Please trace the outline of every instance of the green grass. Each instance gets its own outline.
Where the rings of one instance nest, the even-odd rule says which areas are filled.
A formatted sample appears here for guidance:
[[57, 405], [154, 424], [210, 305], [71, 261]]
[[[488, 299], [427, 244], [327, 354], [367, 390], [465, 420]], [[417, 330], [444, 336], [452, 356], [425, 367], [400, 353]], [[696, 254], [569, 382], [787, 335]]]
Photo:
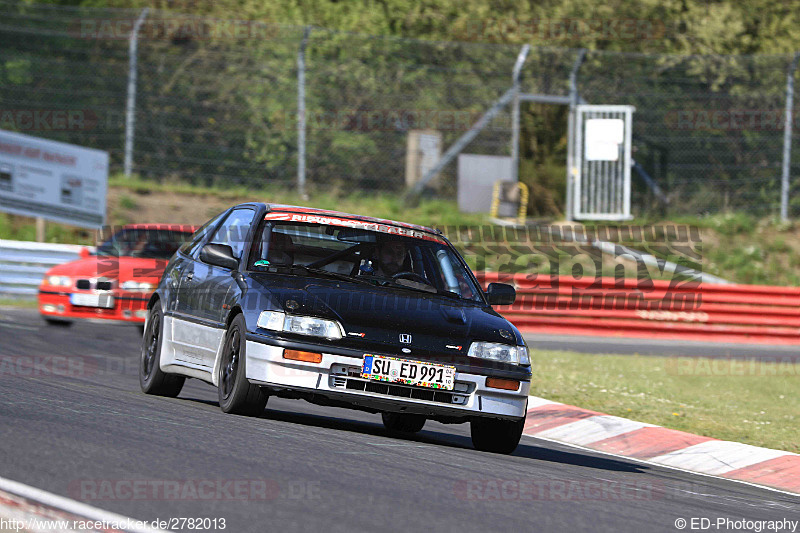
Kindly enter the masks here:
[[[0, 213], [0, 239], [31, 241], [36, 241], [35, 219], [27, 217], [16, 216], [5, 213]], [[45, 228], [45, 241], [51, 243], [66, 243], [90, 245], [94, 245], [94, 232], [86, 229], [55, 223], [47, 221]]]
[[[800, 232], [795, 224], [783, 222], [775, 218], [758, 219], [744, 213], [720, 213], [701, 217], [681, 216], [671, 218], [667, 221], [655, 219], [636, 219], [631, 224], [664, 226], [677, 224], [696, 227], [700, 234], [700, 241], [693, 243], [696, 252], [700, 254], [699, 262], [685, 256], [681, 264], [737, 283], [794, 286], [800, 285]], [[677, 262], [675, 257], [665, 256], [657, 245], [647, 249], [661, 258]], [[642, 249], [642, 243], [627, 243], [630, 247]], [[676, 247], [676, 258], [681, 255]], [[606, 223], [597, 225], [616, 225]]]
[[794, 452], [800, 452], [797, 429], [800, 424], [800, 396], [797, 392], [800, 381], [800, 365], [783, 362], [749, 362], [701, 358], [680, 358], [625, 355], [603, 355], [533, 350], [534, 371], [531, 394], [571, 405], [705, 436]]
[[22, 299], [0, 298], [0, 307], [12, 307], [19, 308], [34, 309], [38, 308], [38, 303], [36, 299]]
[[353, 192], [345, 194], [336, 194], [329, 192], [314, 192], [306, 200], [294, 191], [276, 187], [267, 187], [256, 189], [240, 186], [208, 187], [191, 185], [183, 182], [156, 182], [142, 179], [136, 176], [127, 177], [116, 175], [109, 178], [109, 186], [126, 189], [141, 195], [163, 192], [190, 195], [212, 195], [216, 197], [236, 201], [247, 198], [274, 203], [297, 205], [340, 211], [437, 227], [461, 225], [479, 225], [488, 223], [488, 215], [462, 213], [458, 210], [456, 202], [437, 199], [422, 199], [419, 204], [412, 207], [405, 204], [401, 194], [388, 192], [382, 193]]
[[127, 195], [120, 196], [119, 202], [120, 208], [127, 210], [131, 210], [135, 209], [139, 206], [134, 199]]

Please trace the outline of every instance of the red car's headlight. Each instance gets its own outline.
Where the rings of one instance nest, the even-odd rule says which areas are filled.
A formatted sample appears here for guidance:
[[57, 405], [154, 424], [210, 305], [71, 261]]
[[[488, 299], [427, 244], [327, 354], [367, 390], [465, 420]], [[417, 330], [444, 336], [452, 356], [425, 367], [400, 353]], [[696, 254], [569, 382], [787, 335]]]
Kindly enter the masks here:
[[139, 282], [131, 280], [124, 282], [119, 286], [124, 290], [135, 291], [150, 291], [154, 289], [154, 285], [148, 282]]
[[71, 286], [72, 282], [71, 278], [64, 276], [51, 275], [46, 277], [45, 280], [47, 284], [52, 286], [59, 287], [67, 287]]

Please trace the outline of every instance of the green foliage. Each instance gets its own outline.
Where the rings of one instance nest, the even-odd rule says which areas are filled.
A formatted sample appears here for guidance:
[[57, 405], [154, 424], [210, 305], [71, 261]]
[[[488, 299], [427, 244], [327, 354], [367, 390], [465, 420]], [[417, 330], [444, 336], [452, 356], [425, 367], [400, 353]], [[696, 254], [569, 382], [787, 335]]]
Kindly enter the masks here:
[[719, 233], [726, 236], [743, 235], [749, 235], [755, 230], [756, 224], [756, 220], [751, 216], [745, 213], [737, 212], [730, 212], [722, 214], [703, 217], [697, 221], [703, 227], [713, 228]]
[[[27, 217], [14, 216], [6, 213], [0, 213], [0, 239], [31, 241], [36, 241], [36, 231], [34, 219]], [[89, 230], [46, 221], [45, 232], [45, 242], [52, 243], [65, 243], [94, 245], [94, 232]]]
[[[468, 0], [276, 0], [222, 0], [215, 2], [151, 0], [62, 0], [54, 3], [88, 6], [153, 7], [147, 23], [164, 31], [140, 40], [135, 167], [147, 176], [164, 180], [177, 178], [208, 187], [226, 185], [291, 187], [297, 168], [297, 55], [306, 25], [314, 25], [307, 47], [308, 185], [319, 192], [346, 193], [356, 190], [402, 191], [408, 129], [420, 129], [397, 118], [404, 113], [458, 113], [464, 128], [432, 124], [448, 147], [509, 85], [509, 75], [521, 43], [534, 45], [521, 76], [525, 92], [564, 95], [578, 47], [591, 50], [580, 72], [580, 93], [588, 102], [636, 105], [634, 127], [635, 157], [684, 212], [753, 209], [759, 216], [775, 214], [780, 158], [779, 132], [772, 128], [706, 128], [699, 122], [684, 130], [675, 117], [712, 110], [781, 110], [789, 53], [800, 49], [799, 8], [770, 0], [748, 2], [692, 0], [610, 0], [601, 4], [588, 0], [546, 0], [535, 2]], [[46, 132], [49, 137], [112, 151], [112, 167], [119, 167], [128, 49], [124, 39], [76, 39], [63, 29], [83, 13], [21, 6], [6, 27], [25, 21], [25, 39], [10, 31], [0, 35], [0, 104], [11, 109], [23, 100], [31, 109], [88, 109], [100, 116], [101, 127], [79, 132]], [[565, 106], [523, 105], [520, 177], [531, 189], [529, 212], [532, 216], [560, 218], [564, 210], [566, 130]], [[171, 29], [183, 14], [205, 15], [211, 26], [233, 18], [252, 22], [262, 32], [239, 38], [221, 35], [179, 35]], [[508, 124], [493, 131], [485, 130], [469, 147], [470, 152], [508, 156]], [[442, 194], [452, 194], [455, 181], [452, 165], [444, 171]], [[702, 56], [686, 54], [767, 54], [776, 56]], [[645, 189], [634, 177], [634, 195]], [[135, 10], [117, 13], [128, 21]]]
[[119, 204], [120, 208], [128, 210], [132, 210], [136, 208], [137, 204], [135, 200], [129, 196], [124, 195], [119, 198]]
[[24, 84], [31, 83], [32, 80], [30, 60], [26, 59], [18, 59], [6, 61], [3, 68], [5, 80], [11, 84]]
[[97, 6], [102, 5], [124, 7], [148, 5], [156, 8], [210, 15], [225, 19], [259, 20], [278, 24], [311, 25], [352, 32], [443, 40], [460, 40], [595, 49], [710, 54], [786, 54], [800, 49], [800, 35], [795, 31], [800, 23], [800, 10], [795, 2], [776, 2], [772, 0], [751, 0], [744, 2], [729, 0], [610, 0], [599, 4], [592, 0], [546, 0], [534, 2], [466, 0], [355, 0], [344, 2], [325, 0], [220, 0], [213, 2], [176, 2], [164, 0], [83, 0], [69, 3]]

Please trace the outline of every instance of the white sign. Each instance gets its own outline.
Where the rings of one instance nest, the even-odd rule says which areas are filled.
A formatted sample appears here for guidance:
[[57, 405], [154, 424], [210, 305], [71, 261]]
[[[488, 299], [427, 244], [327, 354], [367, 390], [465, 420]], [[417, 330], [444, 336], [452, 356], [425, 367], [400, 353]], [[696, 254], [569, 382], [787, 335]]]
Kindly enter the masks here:
[[441, 135], [421, 134], [419, 137], [419, 146], [421, 154], [420, 163], [420, 177], [423, 176], [438, 163], [441, 153]]
[[590, 119], [586, 121], [585, 132], [585, 156], [586, 160], [595, 161], [618, 161], [620, 152], [619, 146], [623, 143], [624, 137], [624, 121], [621, 119]]
[[31, 217], [41, 217], [58, 222], [85, 227], [94, 228], [102, 226], [105, 220], [109, 159], [107, 152], [0, 130], [0, 211]]

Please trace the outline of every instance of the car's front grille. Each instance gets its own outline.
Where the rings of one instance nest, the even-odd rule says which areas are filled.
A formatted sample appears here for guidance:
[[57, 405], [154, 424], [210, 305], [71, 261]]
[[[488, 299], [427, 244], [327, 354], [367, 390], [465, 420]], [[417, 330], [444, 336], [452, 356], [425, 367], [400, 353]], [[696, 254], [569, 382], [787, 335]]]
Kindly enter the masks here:
[[103, 291], [107, 291], [112, 290], [113, 286], [112, 281], [103, 280], [99, 280], [95, 282], [89, 279], [78, 279], [76, 282], [76, 288], [82, 290], [89, 290], [94, 289]]
[[466, 403], [466, 397], [447, 391], [443, 391], [372, 381], [360, 379], [337, 377], [333, 377], [332, 384], [335, 387], [343, 387], [349, 390], [360, 391], [389, 396], [427, 401], [446, 404], [462, 404]]

